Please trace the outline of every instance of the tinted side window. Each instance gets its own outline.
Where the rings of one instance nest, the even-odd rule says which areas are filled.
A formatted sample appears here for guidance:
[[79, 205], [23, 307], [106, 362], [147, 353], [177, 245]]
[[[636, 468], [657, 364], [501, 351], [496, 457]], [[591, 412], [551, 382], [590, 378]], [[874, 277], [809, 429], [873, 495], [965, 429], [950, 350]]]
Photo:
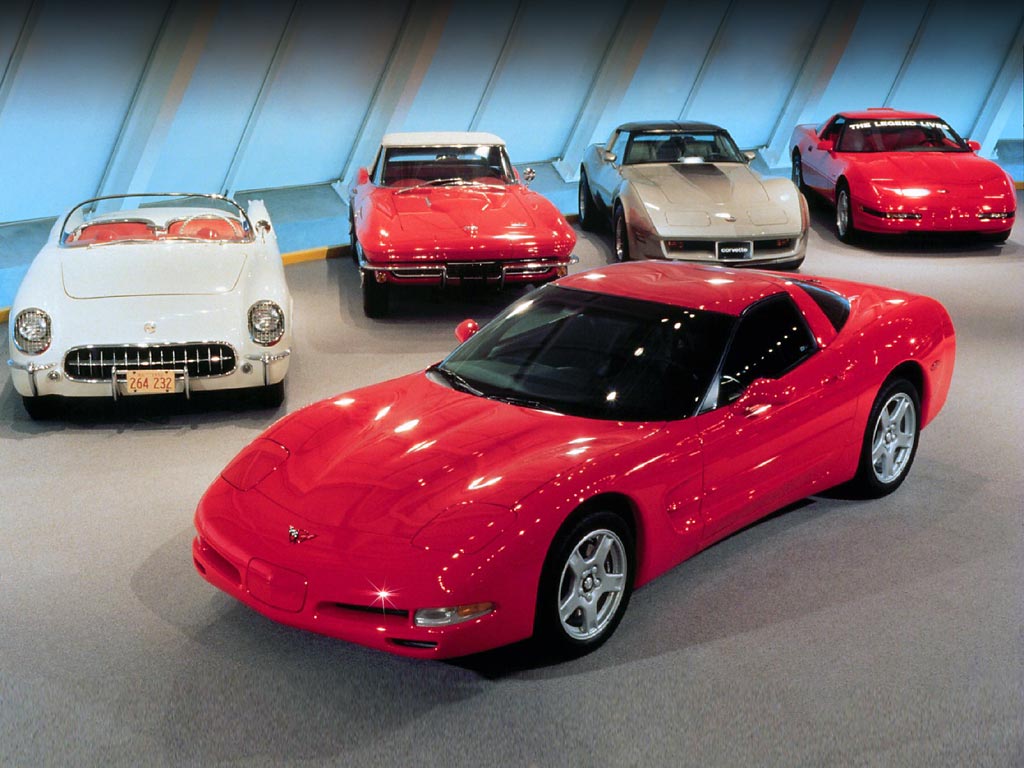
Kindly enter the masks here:
[[750, 383], [759, 378], [778, 379], [815, 351], [814, 339], [803, 317], [787, 295], [769, 299], [754, 306], [743, 315], [726, 357], [721, 376], [718, 401], [720, 405], [736, 399]]
[[841, 330], [850, 315], [850, 304], [845, 298], [819, 286], [794, 280], [796, 285], [806, 292], [822, 310], [836, 331]]
[[834, 141], [846, 123], [845, 117], [836, 117], [821, 135], [821, 139], [830, 139]]

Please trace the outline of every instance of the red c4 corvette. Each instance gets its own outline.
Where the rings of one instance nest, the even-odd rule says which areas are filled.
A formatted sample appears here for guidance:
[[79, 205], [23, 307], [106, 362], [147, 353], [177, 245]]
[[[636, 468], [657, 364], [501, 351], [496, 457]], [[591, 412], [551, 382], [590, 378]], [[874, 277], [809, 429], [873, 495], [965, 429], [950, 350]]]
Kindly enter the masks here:
[[[433, 132], [386, 134], [371, 169], [361, 169], [350, 203], [350, 235], [352, 252], [361, 270], [364, 313], [371, 318], [387, 314], [391, 284], [444, 285], [449, 282], [475, 281], [501, 285], [508, 283], [544, 283], [566, 275], [576, 241], [575, 232], [551, 202], [526, 187], [511, 164], [503, 141], [493, 134], [473, 132]], [[526, 182], [534, 177], [528, 168]]]
[[962, 139], [946, 122], [934, 115], [877, 108], [837, 114], [820, 126], [798, 125], [791, 138], [793, 181], [804, 191], [812, 188], [836, 205], [836, 231], [841, 241], [851, 242], [859, 232], [894, 234], [913, 232], [944, 233], [970, 233], [995, 242], [1006, 242], [1013, 225], [1016, 207], [1016, 195], [1013, 181], [999, 165], [978, 156], [979, 143]]
[[793, 501], [846, 482], [868, 497], [885, 495], [903, 483], [914, 459], [920, 430], [936, 416], [946, 399], [954, 366], [955, 331], [943, 306], [927, 297], [845, 281], [652, 261], [616, 265], [570, 276], [527, 295], [478, 331], [470, 321], [458, 327], [463, 343], [443, 361], [423, 371], [315, 403], [280, 420], [240, 453], [211, 485], [195, 512], [194, 566], [212, 584], [276, 621], [407, 656], [439, 658], [470, 654], [535, 636], [563, 654], [585, 653], [610, 637], [626, 609], [631, 591], [720, 539]]

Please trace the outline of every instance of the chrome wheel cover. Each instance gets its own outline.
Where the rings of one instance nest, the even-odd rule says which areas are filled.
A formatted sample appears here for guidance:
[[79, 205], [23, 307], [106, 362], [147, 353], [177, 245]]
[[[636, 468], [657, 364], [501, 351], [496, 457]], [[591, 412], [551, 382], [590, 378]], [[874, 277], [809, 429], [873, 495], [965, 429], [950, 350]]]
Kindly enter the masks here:
[[601, 529], [588, 533], [576, 544], [563, 568], [559, 582], [558, 611], [562, 629], [573, 640], [583, 641], [595, 639], [607, 630], [619, 611], [626, 585], [628, 563], [624, 544], [617, 534], [607, 529]]
[[792, 161], [792, 172], [791, 177], [794, 184], [799, 188], [803, 187], [802, 176], [802, 168], [800, 156], [798, 154], [794, 154]]
[[587, 209], [586, 200], [586, 193], [585, 189], [586, 179], [585, 175], [581, 177], [578, 187], [578, 215], [581, 220], [585, 218]]
[[624, 215], [616, 218], [614, 238], [614, 251], [617, 260], [621, 262], [625, 260], [627, 234]]
[[849, 194], [846, 189], [842, 189], [837, 193], [836, 214], [836, 225], [837, 231], [840, 237], [845, 237], [848, 231], [850, 222], [850, 209]]
[[873, 430], [871, 442], [871, 453], [872, 469], [877, 480], [884, 484], [889, 484], [897, 480], [906, 470], [913, 450], [917, 432], [917, 418], [913, 401], [909, 395], [904, 392], [897, 392], [889, 398], [881, 410]]

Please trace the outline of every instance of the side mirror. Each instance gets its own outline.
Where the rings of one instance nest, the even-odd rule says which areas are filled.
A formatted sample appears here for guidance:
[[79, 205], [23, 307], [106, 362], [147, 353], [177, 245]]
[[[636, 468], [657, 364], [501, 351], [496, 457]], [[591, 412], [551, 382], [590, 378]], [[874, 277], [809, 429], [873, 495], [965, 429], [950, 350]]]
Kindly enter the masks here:
[[751, 162], [756, 159], [757, 155], [757, 150], [750, 150], [742, 152], [748, 162]]
[[360, 167], [357, 172], [356, 180], [356, 184], [359, 185], [367, 184], [369, 181], [369, 174], [368, 169], [364, 167]]
[[474, 319], [465, 319], [455, 328], [455, 338], [461, 343], [465, 342], [475, 334], [479, 329], [479, 325]]
[[972, 151], [976, 152], [981, 150], [981, 144], [974, 140], [967, 140], [967, 145]]
[[617, 155], [615, 153], [608, 151], [603, 151], [602, 156], [604, 161], [610, 163], [615, 163], [617, 159]]
[[829, 139], [822, 139], [817, 142], [817, 149], [823, 151], [830, 152], [834, 151], [835, 146], [833, 140]]
[[525, 184], [531, 183], [536, 177], [536, 172], [532, 167], [528, 167], [524, 169], [522, 177]]

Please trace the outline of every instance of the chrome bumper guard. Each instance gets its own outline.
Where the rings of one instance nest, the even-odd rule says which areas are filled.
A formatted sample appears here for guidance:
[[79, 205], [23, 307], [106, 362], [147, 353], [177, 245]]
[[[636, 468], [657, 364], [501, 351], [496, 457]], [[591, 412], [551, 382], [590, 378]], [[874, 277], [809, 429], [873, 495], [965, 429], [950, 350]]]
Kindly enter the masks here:
[[30, 384], [33, 396], [38, 396], [38, 387], [36, 381], [36, 375], [37, 373], [49, 370], [55, 367], [57, 363], [50, 363], [43, 365], [38, 365], [34, 363], [18, 363], [11, 359], [7, 361], [8, 366], [20, 370], [26, 371], [29, 375]]
[[244, 359], [256, 362], [261, 362], [263, 365], [263, 382], [264, 386], [269, 385], [269, 368], [270, 364], [284, 359], [290, 356], [290, 348], [273, 354], [267, 353], [260, 355], [246, 355]]

